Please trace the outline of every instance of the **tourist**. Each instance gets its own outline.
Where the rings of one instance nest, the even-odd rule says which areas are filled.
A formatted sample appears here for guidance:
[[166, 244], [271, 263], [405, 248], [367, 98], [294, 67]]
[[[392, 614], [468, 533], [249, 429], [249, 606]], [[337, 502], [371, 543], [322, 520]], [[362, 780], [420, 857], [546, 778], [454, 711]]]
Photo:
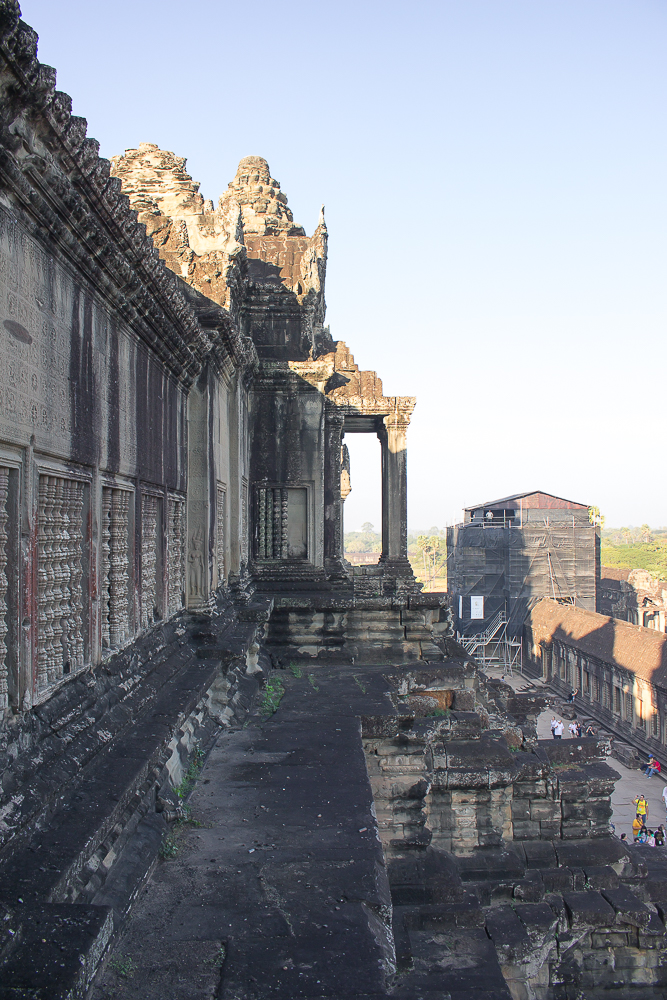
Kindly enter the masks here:
[[642, 825], [640, 829], [639, 834], [637, 840], [638, 843], [646, 844], [648, 839], [648, 832], [646, 826]]
[[646, 842], [648, 846], [655, 847], [655, 838], [653, 832], [649, 829], [647, 832], [647, 838]]
[[648, 804], [643, 794], [639, 794], [633, 801], [636, 807], [636, 818], [643, 823], [645, 823], [648, 816]]
[[568, 703], [573, 703], [578, 693], [578, 689], [574, 689], [574, 690], [570, 692], [570, 694], [568, 698]]
[[585, 732], [585, 736], [591, 738], [596, 736], [596, 731], [593, 724], [591, 722], [586, 728]]
[[639, 768], [650, 778], [654, 773], [659, 773], [660, 769], [661, 769], [658, 761], [650, 754], [648, 762]]
[[662, 794], [665, 807], [665, 808], [667, 812], [667, 786], [666, 784], [663, 788], [663, 792]]
[[579, 721], [577, 724], [577, 737], [580, 738], [582, 737], [582, 725]]
[[660, 847], [664, 846], [665, 842], [665, 831], [664, 827], [661, 823], [655, 832], [655, 846]]
[[643, 824], [641, 820], [636, 816], [632, 824], [634, 843], [638, 842], [639, 834]]
[[620, 841], [624, 843], [627, 843], [627, 835], [625, 832], [620, 835]]
[[555, 730], [557, 724], [557, 720], [555, 716], [552, 716], [550, 726], [552, 734], [553, 737]]
[[562, 735], [564, 730], [564, 724], [562, 720], [558, 720], [554, 729], [553, 732], [554, 739], [562, 739]]
[[578, 734], [578, 726], [576, 720], [574, 720], [569, 724], [568, 728], [572, 738], [577, 738]]

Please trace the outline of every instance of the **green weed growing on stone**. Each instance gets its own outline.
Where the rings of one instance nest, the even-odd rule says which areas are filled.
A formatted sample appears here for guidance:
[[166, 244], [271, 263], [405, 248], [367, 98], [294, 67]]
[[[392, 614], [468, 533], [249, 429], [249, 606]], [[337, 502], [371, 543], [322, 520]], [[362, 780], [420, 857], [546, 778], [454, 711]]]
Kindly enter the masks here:
[[300, 678], [303, 676], [303, 672], [301, 666], [295, 663], [290, 663], [288, 668], [295, 678]]
[[204, 825], [193, 817], [190, 807], [186, 805], [183, 808], [184, 814], [183, 818], [176, 821], [172, 830], [164, 834], [158, 853], [163, 860], [170, 860], [178, 855], [180, 848], [180, 839], [186, 827], [204, 828]]
[[124, 978], [132, 978], [137, 970], [132, 958], [120, 955], [110, 960], [109, 967], [120, 976]]
[[164, 835], [158, 852], [160, 857], [164, 860], [169, 860], [177, 855], [179, 848], [178, 838], [175, 832], [171, 832]]
[[206, 960], [207, 964], [213, 965], [217, 968], [221, 968], [224, 963], [226, 956], [226, 947], [223, 943], [213, 956]]
[[429, 717], [434, 717], [445, 718], [449, 717], [451, 710], [447, 709], [437, 708], [433, 712], [429, 713]]
[[199, 746], [195, 746], [188, 768], [180, 784], [175, 787], [176, 794], [181, 800], [185, 799], [192, 790], [202, 770], [205, 756], [204, 752]]
[[365, 686], [357, 675], [353, 675], [353, 678], [355, 682], [362, 692], [363, 693], [365, 694], [367, 690]]
[[316, 692], [319, 691], [319, 686], [316, 684], [315, 679], [313, 674], [309, 674], [308, 679], [311, 685]]
[[284, 686], [279, 678], [275, 677], [268, 680], [265, 686], [262, 700], [260, 704], [260, 710], [267, 716], [273, 715], [277, 710], [281, 700], [285, 692]]

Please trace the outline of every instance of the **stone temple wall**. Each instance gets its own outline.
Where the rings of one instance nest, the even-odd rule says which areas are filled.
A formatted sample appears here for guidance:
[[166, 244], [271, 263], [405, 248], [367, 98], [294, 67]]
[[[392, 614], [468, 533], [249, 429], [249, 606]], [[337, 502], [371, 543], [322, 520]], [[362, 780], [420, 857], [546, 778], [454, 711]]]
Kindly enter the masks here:
[[256, 357], [252, 343], [239, 334], [230, 314], [182, 282], [167, 269], [93, 140], [86, 137], [86, 121], [71, 115], [71, 99], [55, 89], [55, 71], [36, 61], [36, 34], [18, 19], [18, 5], [6, 2], [1, 11], [3, 57], [0, 72], [0, 642], [0, 714], [16, 715], [51, 696], [62, 683], [186, 606], [205, 606], [213, 590], [231, 575], [238, 578], [247, 563], [247, 387], [244, 377]]

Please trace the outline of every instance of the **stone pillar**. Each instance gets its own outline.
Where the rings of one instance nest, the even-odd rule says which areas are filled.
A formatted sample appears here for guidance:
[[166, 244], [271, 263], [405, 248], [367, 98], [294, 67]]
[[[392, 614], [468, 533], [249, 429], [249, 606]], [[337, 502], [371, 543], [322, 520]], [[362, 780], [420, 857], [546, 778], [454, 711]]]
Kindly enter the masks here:
[[333, 405], [327, 404], [325, 411], [324, 474], [324, 566], [327, 578], [333, 582], [337, 581], [346, 585], [349, 581], [343, 564], [344, 550], [342, 532], [341, 462], [341, 454], [344, 414]]
[[210, 524], [209, 513], [210, 508], [209, 390], [206, 370], [190, 391], [188, 399], [188, 478], [187, 503], [186, 588], [186, 607], [192, 609], [202, 608], [208, 605], [211, 594]]
[[378, 431], [382, 452], [382, 552], [380, 563], [384, 568], [387, 575], [413, 580], [414, 576], [407, 555], [407, 455], [406, 436], [410, 418], [402, 414], [398, 409], [383, 419], [383, 425]]

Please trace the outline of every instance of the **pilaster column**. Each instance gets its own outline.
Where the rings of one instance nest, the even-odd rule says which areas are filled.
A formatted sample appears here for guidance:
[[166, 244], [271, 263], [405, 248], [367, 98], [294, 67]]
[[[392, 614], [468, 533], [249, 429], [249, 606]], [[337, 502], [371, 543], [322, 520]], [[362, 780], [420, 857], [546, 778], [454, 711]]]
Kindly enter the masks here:
[[348, 579], [342, 562], [344, 554], [342, 531], [341, 465], [341, 451], [344, 416], [337, 407], [327, 404], [325, 411], [324, 485], [324, 567], [328, 578], [346, 583]]
[[208, 604], [212, 590], [211, 569], [210, 507], [209, 428], [209, 395], [208, 372], [204, 371], [197, 382], [191, 387], [188, 399], [188, 475], [187, 508], [186, 584], [186, 607], [190, 609], [202, 608]]

